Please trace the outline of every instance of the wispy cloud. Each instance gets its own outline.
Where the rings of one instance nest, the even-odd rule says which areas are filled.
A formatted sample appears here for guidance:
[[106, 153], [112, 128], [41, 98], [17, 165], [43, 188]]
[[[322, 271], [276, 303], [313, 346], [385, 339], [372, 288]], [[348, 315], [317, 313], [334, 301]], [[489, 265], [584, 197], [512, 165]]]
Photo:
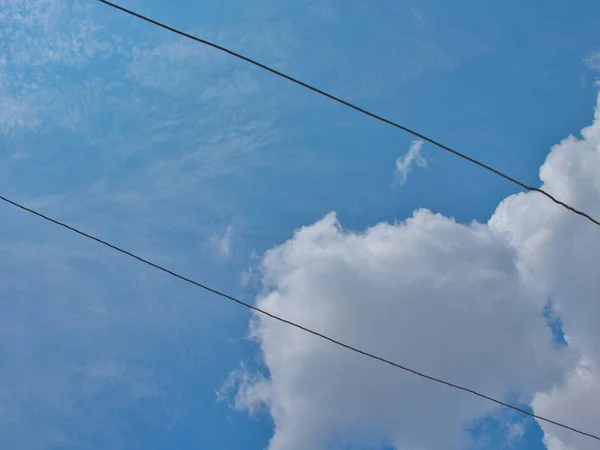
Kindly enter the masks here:
[[67, 3], [55, 0], [42, 0], [33, 2], [29, 0], [17, 0], [3, 3], [3, 10], [0, 16], [0, 26], [2, 33], [0, 45], [0, 92], [4, 106], [0, 109], [0, 133], [13, 133], [20, 130], [29, 131], [38, 129], [49, 122], [71, 126], [79, 117], [84, 104], [72, 101], [82, 92], [82, 81], [78, 72], [95, 61], [109, 58], [118, 44], [111, 36], [100, 32], [100, 27], [94, 22], [87, 7], [77, 2]]
[[507, 426], [507, 442], [514, 444], [518, 443], [522, 441], [525, 434], [525, 426], [520, 421], [515, 423], [509, 423]]
[[[167, 36], [141, 32], [133, 44], [110, 19], [99, 26], [95, 10], [77, 2], [42, 0], [4, 1], [0, 21], [0, 189], [21, 201], [154, 259], [178, 267], [208, 266], [202, 274], [209, 279], [211, 257], [192, 249], [192, 243], [205, 242], [219, 232], [218, 252], [225, 257], [234, 253], [235, 229], [225, 227], [233, 213], [227, 189], [220, 188], [264, 163], [256, 155], [282, 138], [271, 113], [254, 100], [263, 88], [262, 80], [203, 47]], [[184, 303], [192, 297], [188, 291], [140, 268], [0, 204], [4, 237], [1, 241], [0, 320], [0, 357], [4, 364], [0, 379], [0, 440], [8, 446], [38, 450], [51, 447], [97, 448], [88, 438], [100, 429], [105, 446], [125, 449], [123, 415], [139, 402], [165, 410], [179, 407], [177, 395], [165, 407], [164, 384], [170, 369], [161, 366], [161, 359], [185, 343], [181, 334], [187, 328], [191, 336], [198, 334], [198, 317], [208, 317], [216, 311], [200, 302]], [[27, 407], [35, 403], [36, 415]]]
[[412, 166], [415, 165], [422, 168], [426, 168], [428, 163], [426, 159], [421, 154], [421, 150], [423, 145], [423, 141], [413, 141], [408, 151], [405, 155], [398, 157], [395, 163], [397, 180], [396, 183], [401, 185], [405, 184]]
[[600, 71], [600, 51], [595, 51], [587, 54], [585, 58], [584, 57], [584, 62], [589, 69], [594, 70]]
[[214, 240], [214, 245], [217, 251], [218, 256], [223, 259], [227, 259], [231, 257], [232, 252], [232, 248], [234, 236], [234, 226], [230, 225], [226, 227], [225, 232]]

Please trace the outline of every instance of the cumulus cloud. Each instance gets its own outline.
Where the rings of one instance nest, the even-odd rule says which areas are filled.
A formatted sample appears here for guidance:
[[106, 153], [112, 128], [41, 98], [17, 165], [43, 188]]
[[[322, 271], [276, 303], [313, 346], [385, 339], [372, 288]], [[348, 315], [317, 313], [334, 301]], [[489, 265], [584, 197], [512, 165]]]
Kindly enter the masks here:
[[[404, 223], [380, 224], [359, 234], [342, 229], [333, 213], [312, 225], [298, 230], [290, 241], [268, 252], [262, 264], [264, 288], [271, 292], [258, 300], [258, 306], [355, 345], [426, 372], [466, 384], [500, 397], [515, 391], [532, 396], [541, 378], [548, 387], [560, 378], [559, 362], [565, 362], [566, 353], [557, 349], [539, 312], [545, 300], [527, 289], [518, 272], [516, 250], [482, 224], [463, 225], [421, 209]], [[252, 332], [259, 341], [270, 376], [268, 380], [237, 376], [240, 381], [233, 404], [254, 412], [261, 404], [269, 409], [276, 426], [270, 449], [325, 448], [325, 444], [352, 432], [357, 440], [391, 441], [400, 448], [459, 448], [464, 442], [463, 429], [476, 418], [494, 411], [491, 404], [423, 381], [365, 359], [280, 324], [257, 317]], [[436, 433], [427, 432], [434, 423]]]
[[[600, 240], [596, 226], [534, 193], [523, 193], [505, 198], [487, 224], [462, 224], [425, 210], [416, 211], [407, 221], [391, 224], [382, 223], [361, 232], [345, 231], [334, 214], [296, 231], [290, 240], [266, 253], [262, 262], [263, 294], [256, 301], [260, 307], [339, 339], [425, 372], [503, 398], [516, 395], [540, 414], [592, 432], [600, 419], [600, 329], [597, 325], [600, 309], [597, 299], [600, 283], [595, 270], [600, 262]], [[465, 429], [477, 419], [495, 412], [493, 405], [418, 379], [357, 356], [281, 324], [256, 316], [251, 325], [252, 336], [260, 343], [268, 377], [237, 371], [226, 387], [237, 409], [256, 411], [260, 406], [268, 409], [276, 425], [269, 449], [327, 448], [333, 442], [374, 442], [402, 448], [462, 448]], [[600, 218], [600, 104], [593, 125], [583, 130], [581, 138], [570, 136], [552, 149], [539, 173], [545, 190], [559, 198]], [[562, 429], [540, 422], [545, 434], [544, 441], [549, 450], [592, 449], [596, 442]], [[557, 345], [541, 315], [549, 298], [562, 321], [568, 346]], [[506, 439], [518, 440], [524, 431], [517, 426], [510, 429]], [[400, 162], [401, 169], [409, 167], [411, 159], [407, 157]], [[411, 149], [414, 158], [421, 146], [416, 142]]]
[[[598, 326], [600, 281], [595, 270], [600, 262], [600, 241], [597, 227], [559, 207], [530, 193], [510, 197], [503, 201], [490, 221], [490, 227], [505, 234], [514, 246], [520, 249], [520, 266], [530, 285], [534, 286], [544, 295], [551, 297], [558, 310], [569, 347], [579, 355], [580, 361], [576, 368], [569, 371], [567, 380], [548, 392], [538, 394], [533, 401], [535, 411], [564, 421], [568, 420], [584, 429], [593, 431], [596, 424], [600, 423], [600, 412], [597, 406], [600, 399], [600, 330]], [[554, 147], [539, 172], [545, 190], [595, 217], [600, 217], [600, 181], [597, 175], [600, 171], [600, 96], [594, 123], [581, 131], [581, 138], [570, 136]], [[585, 449], [595, 448], [596, 444], [590, 440], [542, 423], [548, 448], [552, 450]]]
[[427, 168], [427, 160], [421, 156], [421, 150], [423, 145], [423, 141], [413, 141], [408, 151], [405, 155], [398, 157], [395, 163], [397, 177], [399, 185], [403, 185], [406, 183], [408, 175], [411, 170], [411, 166], [415, 163], [418, 167]]
[[[592, 432], [596, 429], [600, 415], [597, 410], [600, 403], [600, 372], [596, 357], [594, 362], [583, 359], [575, 369], [570, 373], [566, 382], [554, 388], [549, 392], [538, 393], [535, 397], [532, 404], [534, 409], [537, 413], [551, 417], [558, 421], [566, 422], [570, 421], [581, 429]], [[548, 425], [543, 425], [545, 432], [544, 442], [549, 450], [564, 450], [579, 449], [584, 450], [597, 448], [597, 443], [591, 440]]]

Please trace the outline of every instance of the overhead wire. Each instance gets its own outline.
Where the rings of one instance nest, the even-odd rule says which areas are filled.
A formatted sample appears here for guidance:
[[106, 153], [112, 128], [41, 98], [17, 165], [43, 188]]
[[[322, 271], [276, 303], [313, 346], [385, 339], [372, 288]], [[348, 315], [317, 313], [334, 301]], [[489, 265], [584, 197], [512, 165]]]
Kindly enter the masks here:
[[401, 130], [482, 168], [514, 184], [527, 191], [536, 192], [546, 197], [558, 205], [578, 215], [587, 219], [599, 227], [600, 221], [585, 212], [574, 207], [558, 199], [543, 189], [527, 185], [519, 180], [476, 159], [454, 149], [438, 141], [412, 129], [361, 107], [355, 104], [336, 96], [251, 58], [223, 46], [202, 38], [193, 35], [114, 3], [107, 0], [96, 0], [101, 3], [132, 16], [186, 38], [213, 48], [260, 68], [340, 104], [381, 122]]
[[322, 333], [267, 311], [252, 304], [192, 279], [164, 266], [153, 262], [121, 247], [51, 217], [8, 198], [0, 195], [0, 200], [15, 207], [100, 244], [163, 272], [169, 275], [233, 302], [269, 318], [288, 325], [368, 358], [375, 360], [430, 381], [465, 392], [547, 423], [563, 428], [584, 436], [600, 441], [600, 436], [580, 430], [576, 428], [536, 414], [519, 407], [466, 387], [424, 373], [341, 341]]

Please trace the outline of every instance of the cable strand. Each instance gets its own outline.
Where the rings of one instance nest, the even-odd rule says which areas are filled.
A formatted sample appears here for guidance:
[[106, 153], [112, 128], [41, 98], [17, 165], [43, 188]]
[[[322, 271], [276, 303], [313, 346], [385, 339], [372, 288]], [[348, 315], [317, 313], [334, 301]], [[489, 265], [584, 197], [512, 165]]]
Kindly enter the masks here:
[[202, 38], [195, 36], [146, 16], [106, 0], [96, 0], [101, 3], [132, 16], [186, 38], [208, 46], [237, 58], [320, 95], [369, 117], [403, 131], [482, 168], [514, 184], [527, 191], [540, 193], [555, 203], [572, 212], [587, 219], [599, 227], [600, 222], [592, 216], [561, 201], [542, 189], [530, 186], [482, 162], [456, 150], [436, 140], [398, 123], [370, 111], [300, 80], [232, 50]]
[[142, 257], [132, 252], [81, 230], [64, 222], [60, 221], [10, 199], [0, 195], [0, 200], [6, 203], [93, 241], [125, 255], [183, 281], [205, 290], [211, 293], [236, 303], [257, 313], [298, 329], [336, 345], [371, 359], [376, 360], [396, 368], [436, 383], [471, 394], [539, 420], [549, 423], [587, 437], [600, 441], [600, 436], [592, 434], [536, 414], [516, 406], [466, 387], [424, 373], [348, 344], [307, 327], [269, 312], [250, 303], [246, 302], [205, 284], [201, 283]]

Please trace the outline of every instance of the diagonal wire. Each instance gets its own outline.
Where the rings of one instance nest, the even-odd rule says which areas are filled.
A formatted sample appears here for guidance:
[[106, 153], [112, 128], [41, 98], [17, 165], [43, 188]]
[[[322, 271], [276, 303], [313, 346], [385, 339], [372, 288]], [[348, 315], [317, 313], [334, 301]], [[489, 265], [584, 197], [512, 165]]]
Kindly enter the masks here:
[[422, 378], [444, 385], [451, 388], [463, 391], [534, 418], [574, 432], [587, 437], [600, 441], [600, 436], [595, 435], [533, 413], [521, 408], [502, 401], [474, 390], [418, 371], [348, 344], [282, 317], [278, 316], [242, 300], [180, 274], [163, 266], [146, 259], [120, 247], [78, 229], [74, 227], [0, 195], [0, 200], [13, 206], [98, 243], [181, 280], [243, 306], [255, 312], [308, 333], [366, 357], [376, 360]]
[[102, 3], [125, 13], [191, 40], [206, 45], [244, 61], [309, 90], [372, 118], [408, 133], [422, 140], [430, 143], [448, 152], [499, 176], [527, 191], [536, 192], [543, 195], [555, 203], [572, 212], [587, 219], [596, 225], [600, 226], [600, 222], [585, 212], [575, 208], [564, 202], [559, 200], [545, 190], [528, 185], [484, 163], [439, 142], [410, 128], [367, 110], [354, 104], [300, 80], [227, 48], [212, 42], [187, 33], [141, 14], [106, 0], [96, 0]]

